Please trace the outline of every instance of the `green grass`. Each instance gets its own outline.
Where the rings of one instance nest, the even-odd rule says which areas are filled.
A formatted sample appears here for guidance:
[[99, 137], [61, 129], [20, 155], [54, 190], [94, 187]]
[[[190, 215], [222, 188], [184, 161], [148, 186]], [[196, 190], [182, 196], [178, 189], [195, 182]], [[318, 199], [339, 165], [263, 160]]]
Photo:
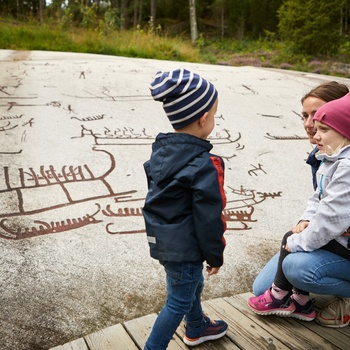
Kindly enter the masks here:
[[191, 45], [189, 43], [178, 38], [171, 38], [145, 33], [141, 31], [121, 31], [111, 30], [106, 33], [97, 30], [77, 28], [63, 29], [58, 25], [42, 25], [16, 22], [8, 20], [0, 20], [0, 49], [25, 50], [41, 50], [92, 53], [110, 55], [133, 57], [151, 58], [163, 60], [168, 60], [197, 62], [201, 61], [201, 57], [199, 48]]
[[271, 35], [259, 40], [241, 40], [216, 38], [212, 39], [206, 39], [201, 36], [196, 45], [192, 45], [188, 37], [173, 37], [149, 33], [142, 30], [119, 31], [111, 29], [102, 24], [99, 28], [91, 29], [76, 28], [71, 26], [65, 29], [60, 24], [48, 21], [43, 26], [33, 21], [21, 22], [5, 18], [0, 18], [0, 48], [15, 50], [38, 50], [91, 53], [118, 56], [192, 62], [238, 66], [255, 66], [286, 69], [325, 74], [335, 76], [350, 78], [350, 42], [344, 42], [337, 57], [313, 57], [298, 54], [294, 52], [285, 44], [277, 40]]

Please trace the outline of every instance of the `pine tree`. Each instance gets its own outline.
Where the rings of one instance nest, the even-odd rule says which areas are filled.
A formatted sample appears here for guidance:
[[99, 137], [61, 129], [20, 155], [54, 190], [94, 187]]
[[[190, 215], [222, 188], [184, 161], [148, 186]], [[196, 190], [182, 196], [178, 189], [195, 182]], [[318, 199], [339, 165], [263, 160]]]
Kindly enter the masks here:
[[279, 32], [282, 38], [298, 51], [309, 54], [327, 54], [336, 53], [339, 47], [341, 39], [342, 11], [345, 4], [345, 0], [286, 0], [280, 8], [278, 12], [279, 22]]

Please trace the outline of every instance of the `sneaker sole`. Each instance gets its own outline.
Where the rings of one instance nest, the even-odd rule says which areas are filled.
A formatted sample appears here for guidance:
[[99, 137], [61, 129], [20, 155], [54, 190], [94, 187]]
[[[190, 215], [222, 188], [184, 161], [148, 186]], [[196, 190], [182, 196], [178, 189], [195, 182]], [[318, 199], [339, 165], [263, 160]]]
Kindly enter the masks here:
[[287, 317], [291, 315], [295, 310], [295, 307], [290, 309], [289, 308], [283, 309], [275, 309], [263, 311], [257, 310], [253, 308], [249, 305], [250, 309], [255, 313], [259, 315], [273, 315], [283, 317]]
[[306, 315], [302, 314], [293, 313], [289, 315], [289, 317], [297, 319], [303, 321], [312, 321], [316, 318], [316, 314], [313, 316]]
[[211, 335], [198, 338], [194, 339], [186, 338], [188, 337], [184, 336], [183, 340], [185, 344], [191, 346], [195, 346], [207, 341], [211, 340], [215, 340], [220, 338], [226, 335], [228, 328], [226, 330], [219, 334]]
[[326, 324], [321, 322], [323, 321], [321, 321], [316, 318], [316, 321], [319, 325], [330, 328], [342, 328], [348, 326], [349, 326], [350, 322], [350, 319], [347, 323], [337, 324]]

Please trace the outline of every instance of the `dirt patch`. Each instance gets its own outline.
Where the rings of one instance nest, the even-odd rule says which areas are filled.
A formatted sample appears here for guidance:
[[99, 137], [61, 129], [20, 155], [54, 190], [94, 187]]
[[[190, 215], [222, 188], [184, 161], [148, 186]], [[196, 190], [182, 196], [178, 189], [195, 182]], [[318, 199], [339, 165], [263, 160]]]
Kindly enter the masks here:
[[8, 60], [18, 61], [22, 61], [29, 60], [30, 56], [30, 51], [24, 50], [26, 51], [12, 51], [8, 58], [10, 59]]

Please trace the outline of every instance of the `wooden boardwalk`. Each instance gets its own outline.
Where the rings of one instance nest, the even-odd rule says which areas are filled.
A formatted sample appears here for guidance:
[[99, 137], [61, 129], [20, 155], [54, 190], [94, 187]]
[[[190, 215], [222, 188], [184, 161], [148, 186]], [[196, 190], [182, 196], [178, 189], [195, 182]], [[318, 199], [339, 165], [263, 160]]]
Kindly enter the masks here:
[[[311, 322], [298, 321], [291, 318], [282, 318], [274, 316], [260, 316], [253, 313], [247, 306], [247, 300], [252, 294], [246, 293], [229, 297], [210, 300], [203, 302], [204, 312], [213, 319], [223, 319], [229, 324], [229, 330], [226, 336], [216, 341], [209, 341], [192, 348], [198, 350], [236, 350], [240, 349], [247, 350], [280, 350], [284, 349], [305, 350], [311, 349], [318, 350], [350, 350], [350, 326], [341, 328], [329, 328], [318, 325], [315, 321]], [[55, 347], [49, 350], [142, 350], [157, 314], [151, 314], [136, 319], [112, 326], [63, 345]], [[184, 326], [182, 323], [178, 329], [168, 348], [170, 350], [191, 349], [183, 343]], [[315, 295], [317, 309], [325, 304], [330, 297]]]

